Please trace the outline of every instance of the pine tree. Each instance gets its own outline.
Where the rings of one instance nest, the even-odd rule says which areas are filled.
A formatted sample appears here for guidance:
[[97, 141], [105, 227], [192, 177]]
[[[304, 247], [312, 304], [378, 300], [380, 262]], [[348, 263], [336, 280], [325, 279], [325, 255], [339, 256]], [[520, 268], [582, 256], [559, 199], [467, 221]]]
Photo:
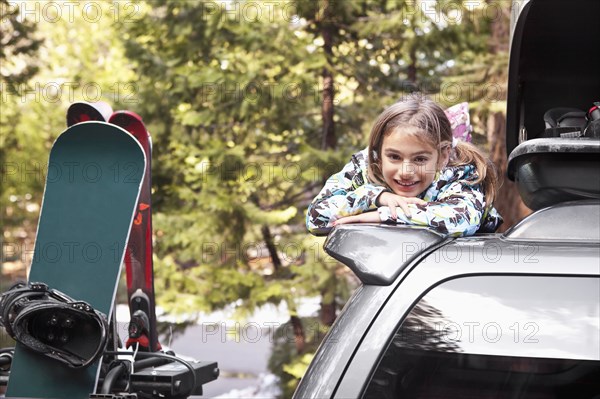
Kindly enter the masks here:
[[[43, 41], [36, 33], [36, 26], [31, 20], [21, 20], [19, 5], [5, 0], [0, 0], [0, 165], [1, 169], [0, 200], [0, 217], [3, 233], [1, 238], [3, 263], [20, 261], [22, 241], [18, 236], [22, 236], [25, 230], [21, 228], [28, 223], [27, 203], [32, 199], [32, 194], [41, 190], [40, 180], [36, 176], [36, 165], [27, 163], [27, 159], [22, 152], [28, 138], [15, 129], [24, 116], [21, 98], [22, 94], [32, 89], [29, 80], [35, 76], [39, 68], [35, 58], [39, 48]], [[3, 280], [0, 284], [0, 293], [11, 283]]]

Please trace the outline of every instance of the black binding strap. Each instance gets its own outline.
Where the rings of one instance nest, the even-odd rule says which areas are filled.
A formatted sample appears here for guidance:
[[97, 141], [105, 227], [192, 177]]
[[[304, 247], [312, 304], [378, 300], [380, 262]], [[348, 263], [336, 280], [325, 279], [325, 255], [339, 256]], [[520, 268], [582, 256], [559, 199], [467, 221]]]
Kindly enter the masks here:
[[93, 309], [88, 303], [75, 300], [61, 292], [50, 288], [45, 283], [18, 283], [0, 296], [0, 326], [4, 326], [9, 335], [29, 349], [45, 355], [61, 362], [73, 368], [85, 367], [93, 363], [101, 356], [106, 346], [108, 326], [106, 315]]

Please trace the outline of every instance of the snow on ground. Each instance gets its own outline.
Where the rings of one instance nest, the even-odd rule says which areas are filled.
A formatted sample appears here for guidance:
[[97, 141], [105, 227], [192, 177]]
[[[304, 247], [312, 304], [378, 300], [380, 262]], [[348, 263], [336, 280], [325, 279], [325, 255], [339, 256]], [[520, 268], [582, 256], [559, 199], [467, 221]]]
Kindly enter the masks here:
[[[157, 318], [161, 322], [178, 324], [190, 320], [198, 320], [198, 323], [216, 322], [223, 323], [228, 327], [233, 326], [240, 322], [240, 318], [236, 316], [236, 309], [242, 304], [241, 303], [233, 303], [220, 310], [210, 313], [194, 313], [178, 315], [171, 315], [167, 314], [159, 307], [157, 307]], [[289, 320], [289, 314], [286, 302], [282, 302], [278, 305], [270, 304], [266, 304], [256, 309], [252, 314], [245, 318], [245, 321], [261, 324], [270, 324], [274, 323], [283, 324]], [[298, 301], [298, 313], [300, 317], [306, 317], [315, 316], [318, 312], [320, 305], [320, 297], [314, 297], [312, 298], [303, 298]], [[129, 322], [129, 309], [127, 305], [122, 304], [116, 306], [117, 316], [117, 321], [125, 323]]]
[[[277, 377], [269, 372], [267, 365], [271, 351], [275, 329], [289, 320], [289, 314], [285, 302], [278, 305], [266, 304], [242, 320], [234, 316], [239, 303], [234, 303], [221, 310], [209, 314], [201, 313], [177, 316], [167, 315], [157, 309], [159, 321], [176, 324], [189, 320], [196, 320], [195, 324], [188, 327], [185, 331], [174, 336], [171, 343], [170, 337], [163, 338], [162, 344], [174, 350], [178, 356], [204, 360], [218, 361], [221, 375], [217, 380], [204, 385], [204, 398], [233, 399], [259, 398], [266, 399], [276, 398], [280, 393], [277, 383]], [[299, 301], [298, 310], [301, 317], [315, 316], [319, 311], [320, 298], [306, 298]], [[121, 326], [120, 331], [126, 331], [126, 325], [129, 321], [129, 310], [127, 305], [117, 305], [116, 319]]]
[[269, 399], [278, 397], [281, 392], [277, 384], [279, 379], [273, 374], [259, 374], [259, 383], [257, 386], [249, 387], [242, 389], [234, 389], [218, 396], [215, 396], [214, 399], [239, 399], [256, 398]]

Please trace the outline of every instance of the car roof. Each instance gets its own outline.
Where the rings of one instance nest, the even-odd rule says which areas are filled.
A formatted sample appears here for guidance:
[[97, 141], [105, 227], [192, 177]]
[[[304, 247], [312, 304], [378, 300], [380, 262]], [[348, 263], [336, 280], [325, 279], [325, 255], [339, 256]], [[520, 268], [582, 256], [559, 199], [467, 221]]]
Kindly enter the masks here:
[[[431, 258], [437, 253], [441, 253], [459, 245], [463, 247], [472, 246], [474, 252], [489, 251], [492, 247], [507, 259], [494, 258], [493, 263], [515, 262], [514, 253], [526, 251], [522, 248], [533, 248], [540, 259], [544, 259], [543, 271], [552, 270], [560, 273], [562, 269], [585, 274], [600, 274], [600, 266], [598, 259], [600, 244], [600, 201], [590, 200], [584, 201], [568, 202], [542, 209], [532, 214], [503, 234], [477, 235], [458, 239], [444, 236], [431, 228], [400, 225], [350, 224], [337, 226], [330, 234], [325, 243], [325, 250], [333, 257], [349, 267], [364, 285], [390, 285], [395, 281], [405, 268]], [[586, 266], [588, 262], [582, 262], [577, 268], [552, 260], [552, 256], [557, 256], [556, 247], [580, 257], [591, 257], [591, 266]], [[539, 272], [539, 265], [518, 265], [517, 270]], [[484, 262], [491, 259], [488, 253], [477, 266], [484, 272], [491, 267]], [[471, 266], [470, 272], [478, 271]], [[457, 264], [454, 268], [461, 268]]]

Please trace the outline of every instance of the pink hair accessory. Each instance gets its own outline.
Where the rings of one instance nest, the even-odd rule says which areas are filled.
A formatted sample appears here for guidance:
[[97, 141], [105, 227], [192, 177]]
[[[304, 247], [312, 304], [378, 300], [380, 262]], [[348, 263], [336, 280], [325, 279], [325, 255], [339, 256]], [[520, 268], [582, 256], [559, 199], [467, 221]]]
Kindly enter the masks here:
[[456, 147], [455, 141], [454, 139], [466, 142], [471, 142], [471, 133], [473, 129], [470, 120], [468, 104], [466, 101], [452, 106], [446, 109], [445, 113], [450, 122], [453, 134], [453, 139], [452, 148]]

